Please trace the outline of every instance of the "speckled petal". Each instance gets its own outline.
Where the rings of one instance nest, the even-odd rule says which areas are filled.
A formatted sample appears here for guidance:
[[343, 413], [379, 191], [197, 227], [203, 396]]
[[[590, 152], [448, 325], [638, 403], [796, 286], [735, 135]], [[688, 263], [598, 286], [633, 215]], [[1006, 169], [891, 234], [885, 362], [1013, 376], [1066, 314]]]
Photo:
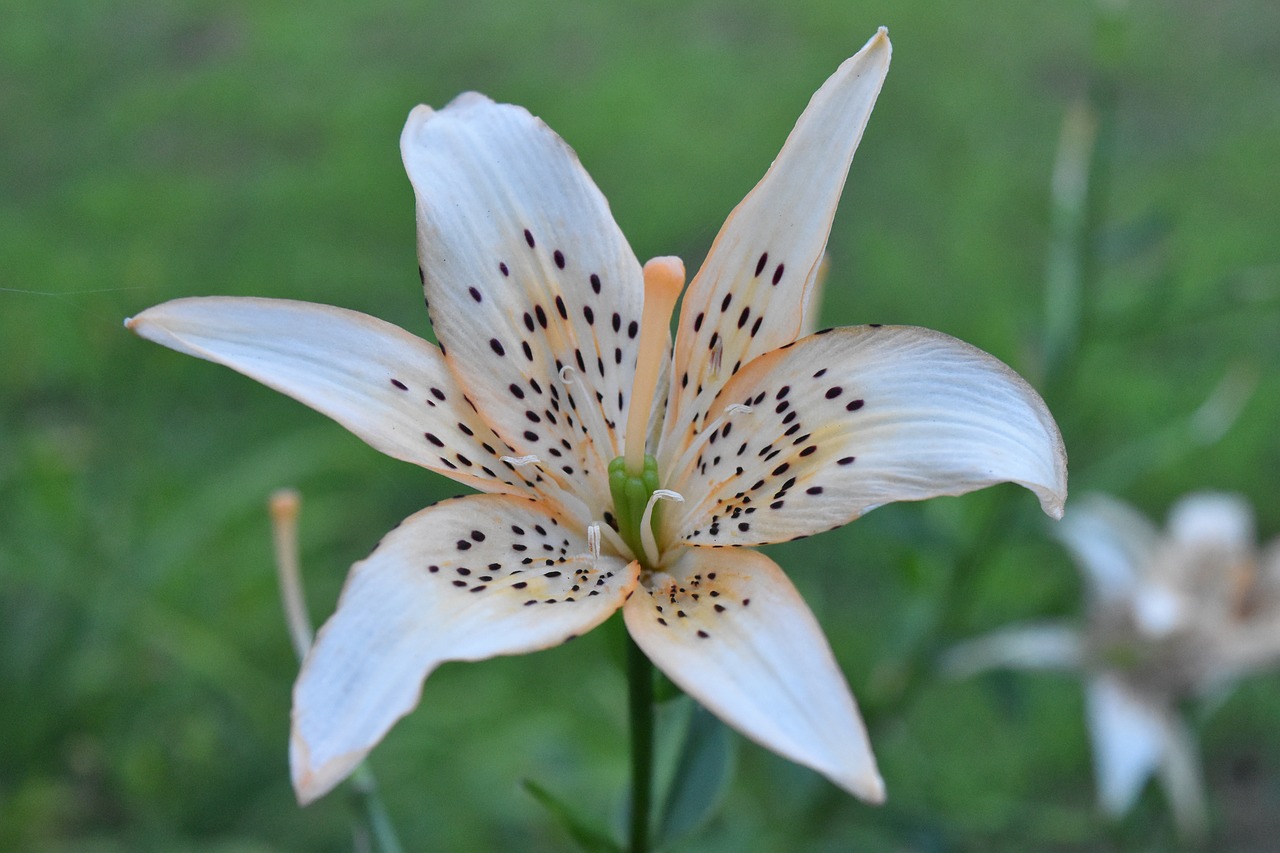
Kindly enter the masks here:
[[583, 531], [570, 529], [535, 501], [507, 496], [477, 495], [446, 501], [415, 514], [386, 536], [371, 555], [353, 567], [334, 615], [320, 631], [296, 685], [290, 754], [294, 785], [301, 803], [317, 799], [346, 777], [398, 719], [418, 704], [424, 679], [441, 663], [529, 652], [557, 645], [596, 626], [616, 610], [635, 584], [639, 567], [612, 556], [591, 557]]
[[472, 93], [461, 96], [439, 112], [422, 105], [411, 112], [400, 141], [404, 162], [417, 197], [419, 256], [433, 327], [459, 383], [498, 435], [523, 455], [537, 455], [540, 471], [595, 505], [608, 505], [607, 462], [622, 451], [616, 432], [625, 424], [636, 360], [643, 293], [641, 268], [611, 216], [608, 205], [567, 144], [526, 110]]
[[[682, 540], [690, 544], [746, 545], [782, 541], [837, 527], [884, 503], [960, 494], [1003, 481], [1019, 483], [1036, 493], [1045, 512], [1059, 517], [1066, 494], [1066, 456], [1057, 427], [1040, 397], [1025, 381], [994, 357], [944, 334], [916, 327], [860, 327], [826, 330], [754, 360], [727, 385], [711, 410], [710, 433], [686, 469], [672, 468], [668, 487], [686, 497], [680, 507], [661, 516], [663, 542]], [[731, 412], [734, 406], [749, 406], [750, 412]]]
[[428, 468], [483, 491], [528, 494], [535, 483], [498, 457], [508, 452], [464, 398], [435, 346], [377, 318], [344, 309], [297, 301], [255, 298], [199, 297], [175, 300], [153, 307], [126, 321], [128, 327], [141, 336], [188, 355], [223, 364], [300, 401], [334, 419], [382, 453]]
[[651, 660], [679, 686], [730, 725], [770, 750], [819, 772], [838, 785], [866, 801], [883, 801], [884, 787], [854, 700], [815, 617], [775, 562], [754, 551], [692, 548], [633, 594], [623, 608], [627, 629]]
[[766, 175], [729, 216], [684, 297], [675, 348], [670, 411], [658, 462], [664, 468], [684, 450], [721, 387], [738, 369], [757, 356], [797, 339], [812, 312], [810, 305], [832, 221], [855, 152], [888, 69], [891, 49], [886, 30], [881, 29], [856, 55], [845, 61], [814, 95]]

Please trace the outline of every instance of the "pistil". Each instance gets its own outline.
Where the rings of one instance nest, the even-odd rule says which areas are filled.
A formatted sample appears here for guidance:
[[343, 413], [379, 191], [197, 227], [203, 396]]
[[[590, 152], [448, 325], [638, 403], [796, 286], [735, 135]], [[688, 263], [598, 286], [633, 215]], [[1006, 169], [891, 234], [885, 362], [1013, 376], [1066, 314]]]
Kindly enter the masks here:
[[624, 440], [625, 468], [631, 476], [642, 476], [645, 468], [645, 447], [654, 397], [666, 352], [671, 314], [685, 281], [685, 270], [680, 258], [667, 256], [650, 259], [644, 266], [644, 299], [639, 340], [638, 358]]
[[624, 440], [624, 455], [613, 459], [608, 466], [610, 487], [618, 533], [634, 556], [646, 570], [651, 570], [659, 557], [652, 529], [655, 519], [654, 494], [664, 492], [658, 497], [670, 499], [673, 494], [660, 489], [659, 474], [654, 457], [645, 453], [649, 422], [654, 403], [654, 398], [667, 350], [670, 315], [684, 284], [684, 267], [679, 258], [661, 257], [649, 260], [644, 267], [644, 297], [636, 369]]

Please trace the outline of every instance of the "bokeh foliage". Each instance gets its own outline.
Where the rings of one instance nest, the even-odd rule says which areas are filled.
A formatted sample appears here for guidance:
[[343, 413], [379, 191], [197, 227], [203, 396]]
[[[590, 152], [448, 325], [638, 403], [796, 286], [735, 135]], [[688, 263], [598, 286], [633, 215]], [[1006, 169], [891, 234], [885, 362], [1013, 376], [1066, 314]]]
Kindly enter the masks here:
[[[763, 172], [814, 88], [881, 23], [890, 26], [896, 56], [835, 224], [824, 317], [833, 323], [902, 322], [942, 329], [1000, 356], [1040, 385], [1050, 178], [1063, 114], [1103, 75], [1115, 97], [1102, 157], [1079, 348], [1043, 391], [1067, 438], [1074, 492], [1107, 488], [1160, 517], [1178, 494], [1205, 487], [1242, 491], [1257, 506], [1261, 532], [1280, 533], [1280, 192], [1280, 6], [1268, 0], [1132, 0], [1099, 46], [1099, 7], [1086, 2], [938, 4], [915, 0], [751, 2], [510, 3], [505, 0], [286, 4], [19, 0], [0, 19], [0, 848], [67, 850], [344, 850], [352, 845], [348, 804], [339, 793], [302, 812], [293, 804], [285, 767], [289, 688], [296, 669], [279, 613], [265, 509], [267, 493], [284, 484], [303, 490], [303, 557], [315, 617], [330, 613], [346, 568], [399, 519], [457, 489], [442, 479], [381, 457], [312, 412], [238, 376], [132, 339], [119, 321], [173, 296], [221, 293], [301, 298], [359, 309], [428, 335], [415, 269], [411, 192], [395, 146], [407, 109], [473, 89], [531, 108], [577, 148], [640, 257], [676, 253], [695, 267], [727, 212]], [[1079, 581], [1025, 492], [1006, 487], [963, 498], [884, 508], [840, 532], [772, 550], [816, 608], [867, 716], [891, 799], [881, 810], [859, 805], [810, 773], [745, 744], [722, 812], [687, 849], [1141, 850], [1174, 844], [1166, 809], [1154, 789], [1118, 827], [1096, 817], [1079, 685], [1049, 676], [1009, 675], [951, 685], [933, 674], [933, 655], [949, 642], [1019, 619], [1079, 613]], [[626, 772], [624, 690], [607, 630], [536, 656], [444, 667], [373, 759], [391, 812], [409, 849], [562, 849], [569, 840], [519, 785], [527, 777], [608, 824], [620, 815]], [[1280, 678], [1255, 678], [1198, 724], [1220, 844], [1264, 850], [1280, 828]], [[1243, 403], [1234, 421], [1186, 424], [1225, 379]]]

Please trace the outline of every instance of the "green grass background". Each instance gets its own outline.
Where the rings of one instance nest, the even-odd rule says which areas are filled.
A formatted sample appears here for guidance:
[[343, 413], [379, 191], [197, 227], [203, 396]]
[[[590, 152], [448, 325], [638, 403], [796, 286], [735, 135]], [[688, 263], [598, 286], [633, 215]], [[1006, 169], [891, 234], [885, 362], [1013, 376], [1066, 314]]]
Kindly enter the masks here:
[[[1063, 115], [1095, 72], [1097, 7], [1085, 2], [932, 3], [916, 0], [585, 3], [425, 2], [304, 3], [17, 0], [0, 18], [0, 850], [349, 850], [350, 803], [341, 793], [300, 811], [286, 781], [288, 694], [296, 669], [280, 614], [264, 503], [271, 489], [292, 484], [304, 491], [303, 558], [314, 616], [329, 614], [347, 568], [401, 518], [457, 489], [441, 478], [382, 457], [316, 414], [235, 374], [143, 343], [120, 328], [123, 317], [178, 295], [237, 294], [301, 298], [359, 309], [428, 335], [416, 274], [411, 190], [400, 166], [396, 139], [409, 108], [473, 89], [531, 108], [577, 148], [640, 257], [678, 253], [696, 267], [725, 215], [762, 174], [815, 87], [882, 24], [889, 26], [896, 56], [834, 224], [824, 321], [911, 323], [944, 330], [1000, 356], [1041, 386], [1067, 437], [1074, 494], [1105, 488], [1160, 518], [1180, 493], [1207, 487], [1244, 492], [1268, 537], [1280, 532], [1280, 6], [1269, 0], [1131, 0], [1107, 54], [1117, 91], [1079, 351], [1047, 385], [1040, 370], [1051, 170]], [[1079, 685], [1066, 677], [1012, 674], [952, 685], [931, 675], [933, 656], [950, 642], [1020, 619], [1079, 616], [1079, 579], [1025, 492], [1006, 486], [964, 498], [885, 508], [836, 533], [772, 550], [818, 612], [866, 714], [891, 799], [879, 809], [857, 803], [811, 773], [744, 743], [722, 810], [683, 850], [1150, 850], [1176, 845], [1164, 800], [1155, 789], [1117, 826], [1096, 816]], [[531, 777], [607, 826], [623, 814], [626, 771], [625, 687], [607, 630], [539, 655], [444, 667], [428, 681], [422, 707], [395, 728], [372, 761], [409, 850], [563, 850], [569, 838], [519, 786]], [[1267, 850], [1280, 830], [1280, 678], [1254, 677], [1212, 713], [1191, 705], [1211, 791], [1214, 847]], [[1226, 375], [1252, 393], [1222, 436], [1182, 426]]]

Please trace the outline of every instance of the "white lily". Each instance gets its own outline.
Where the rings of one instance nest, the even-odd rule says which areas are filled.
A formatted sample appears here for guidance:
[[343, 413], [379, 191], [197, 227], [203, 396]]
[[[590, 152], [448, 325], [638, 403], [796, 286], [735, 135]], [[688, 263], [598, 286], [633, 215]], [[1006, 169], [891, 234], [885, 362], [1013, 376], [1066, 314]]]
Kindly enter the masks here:
[[1161, 780], [1180, 830], [1192, 836], [1205, 831], [1206, 808], [1193, 735], [1176, 711], [1179, 700], [1220, 692], [1238, 675], [1280, 662], [1280, 539], [1260, 555], [1254, 540], [1252, 513], [1246, 502], [1234, 495], [1203, 493], [1187, 496], [1174, 506], [1163, 535], [1140, 513], [1115, 499], [1093, 494], [1073, 504], [1055, 532], [1074, 557], [1086, 581], [1089, 621], [1084, 633], [1062, 623], [1013, 627], [963, 644], [950, 652], [944, 663], [953, 675], [964, 675], [999, 666], [1083, 671], [1086, 681], [1086, 699], [1100, 806], [1114, 818], [1127, 813], [1153, 773]]
[[438, 112], [422, 105], [411, 112], [400, 143], [417, 199], [420, 268], [439, 348], [377, 319], [341, 309], [283, 300], [195, 298], [164, 303], [128, 321], [134, 332], [171, 348], [232, 367], [329, 415], [376, 448], [487, 493], [442, 502], [408, 518], [353, 568], [335, 614], [320, 632], [295, 687], [291, 760], [299, 800], [309, 802], [337, 785], [419, 698], [423, 680], [439, 663], [535, 651], [582, 634], [621, 608], [634, 641], [674, 682], [744, 734], [868, 801], [881, 801], [884, 790], [852, 695], [812, 612], [773, 560], [742, 547], [793, 539], [839, 526], [886, 502], [958, 494], [1005, 480], [1023, 484], [1057, 517], [1065, 497], [1065, 456], [1058, 429], [1036, 392], [997, 359], [940, 333], [909, 327], [844, 327], [797, 339], [812, 312], [814, 284], [844, 179], [888, 66], [891, 46], [883, 29], [818, 90], [766, 175], [729, 217], [684, 298], [673, 349], [668, 322], [685, 276], [677, 258], [638, 263], [600, 194], [566, 143], [525, 110], [466, 93]]

